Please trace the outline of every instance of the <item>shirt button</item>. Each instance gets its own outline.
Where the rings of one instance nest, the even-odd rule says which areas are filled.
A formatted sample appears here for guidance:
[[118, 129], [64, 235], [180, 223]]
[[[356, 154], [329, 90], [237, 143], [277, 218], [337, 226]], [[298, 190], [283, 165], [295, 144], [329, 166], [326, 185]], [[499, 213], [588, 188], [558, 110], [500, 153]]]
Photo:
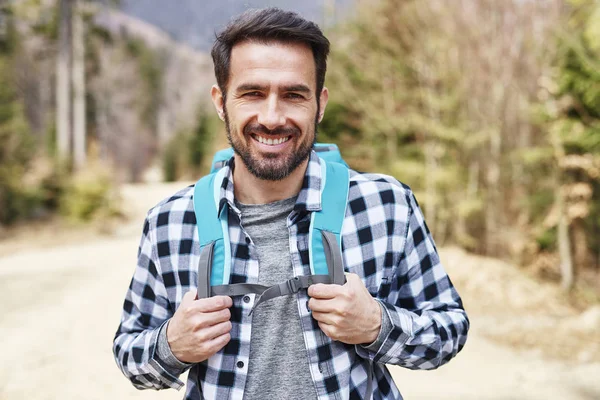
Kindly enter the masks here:
[[250, 298], [249, 296], [245, 296], [244, 295], [243, 300], [245, 303], [249, 303], [251, 299]]
[[237, 362], [237, 367], [241, 369], [242, 368], [244, 367], [244, 362], [240, 361]]

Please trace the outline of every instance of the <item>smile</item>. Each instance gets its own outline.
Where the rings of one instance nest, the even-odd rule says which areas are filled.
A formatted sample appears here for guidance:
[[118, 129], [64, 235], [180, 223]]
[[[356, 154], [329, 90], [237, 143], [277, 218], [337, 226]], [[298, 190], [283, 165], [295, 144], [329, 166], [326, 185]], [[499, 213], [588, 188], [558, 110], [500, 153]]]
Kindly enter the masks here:
[[280, 138], [273, 139], [271, 138], [266, 138], [259, 135], [253, 134], [252, 137], [259, 142], [263, 144], [270, 145], [278, 145], [288, 141], [291, 137], [292, 136], [288, 136]]

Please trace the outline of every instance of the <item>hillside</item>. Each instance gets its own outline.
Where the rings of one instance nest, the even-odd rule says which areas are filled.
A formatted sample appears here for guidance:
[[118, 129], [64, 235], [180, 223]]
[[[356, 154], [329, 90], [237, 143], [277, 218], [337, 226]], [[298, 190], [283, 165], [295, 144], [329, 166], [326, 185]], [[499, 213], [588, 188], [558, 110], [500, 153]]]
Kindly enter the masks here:
[[207, 51], [210, 47], [214, 38], [214, 33], [226, 25], [231, 18], [249, 8], [257, 8], [273, 6], [295, 11], [323, 26], [329, 26], [350, 13], [351, 7], [355, 0], [308, 0], [299, 2], [291, 0], [249, 0], [245, 1], [231, 0], [205, 0], [201, 1], [189, 0], [179, 0], [173, 3], [157, 0], [122, 0], [121, 7], [124, 12], [148, 22], [169, 33], [175, 39], [186, 43], [200, 50]]

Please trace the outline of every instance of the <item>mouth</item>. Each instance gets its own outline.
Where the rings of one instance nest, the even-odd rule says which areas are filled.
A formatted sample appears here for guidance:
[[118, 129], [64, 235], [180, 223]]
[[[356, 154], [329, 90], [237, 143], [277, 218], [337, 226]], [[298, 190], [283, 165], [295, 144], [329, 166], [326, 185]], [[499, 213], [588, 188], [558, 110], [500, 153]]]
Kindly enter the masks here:
[[271, 137], [267, 137], [255, 134], [251, 134], [251, 137], [258, 142], [264, 145], [269, 146], [277, 146], [285, 143], [289, 141], [292, 137], [292, 135], [273, 138]]

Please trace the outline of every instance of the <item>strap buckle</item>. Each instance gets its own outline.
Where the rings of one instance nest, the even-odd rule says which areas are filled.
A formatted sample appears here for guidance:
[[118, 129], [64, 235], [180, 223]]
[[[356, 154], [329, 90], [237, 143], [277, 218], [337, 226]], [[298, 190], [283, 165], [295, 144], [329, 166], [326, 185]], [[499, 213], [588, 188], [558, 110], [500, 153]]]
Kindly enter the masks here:
[[287, 281], [286, 280], [286, 284], [288, 288], [291, 293], [298, 293], [302, 287], [299, 277], [294, 277], [294, 278]]

